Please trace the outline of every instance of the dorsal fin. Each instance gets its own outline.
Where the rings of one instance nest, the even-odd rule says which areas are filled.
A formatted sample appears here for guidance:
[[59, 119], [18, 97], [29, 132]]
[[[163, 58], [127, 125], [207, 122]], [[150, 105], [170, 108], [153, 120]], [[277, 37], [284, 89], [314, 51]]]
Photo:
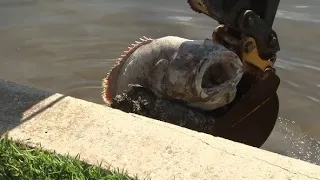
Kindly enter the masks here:
[[135, 43], [128, 47], [128, 50], [124, 51], [124, 55], [123, 53], [117, 60], [116, 63], [111, 69], [107, 75], [106, 78], [103, 79], [102, 84], [103, 89], [102, 94], [102, 96], [103, 100], [108, 104], [106, 105], [111, 105], [112, 101], [112, 99], [116, 94], [115, 95], [116, 90], [116, 86], [118, 79], [119, 73], [123, 65], [127, 59], [134, 51], [140, 47], [153, 41], [153, 39], [143, 36], [143, 38], [140, 38], [140, 41], [135, 41]]

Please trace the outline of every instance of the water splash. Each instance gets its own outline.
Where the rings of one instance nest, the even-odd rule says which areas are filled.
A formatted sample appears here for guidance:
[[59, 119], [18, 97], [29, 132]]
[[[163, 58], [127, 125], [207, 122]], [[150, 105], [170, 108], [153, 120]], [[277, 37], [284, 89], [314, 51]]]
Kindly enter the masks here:
[[262, 149], [268, 150], [279, 154], [298, 159], [312, 163], [320, 166], [320, 140], [309, 135], [303, 132], [299, 126], [299, 124], [294, 121], [291, 121], [287, 119], [279, 117], [276, 125], [274, 130], [267, 141], [263, 146]]

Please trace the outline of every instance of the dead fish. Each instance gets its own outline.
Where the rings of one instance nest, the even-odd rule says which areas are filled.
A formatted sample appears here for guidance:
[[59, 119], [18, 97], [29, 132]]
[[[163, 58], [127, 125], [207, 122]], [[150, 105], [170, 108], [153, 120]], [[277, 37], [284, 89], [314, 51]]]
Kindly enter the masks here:
[[174, 36], [167, 36], [157, 39], [153, 39], [144, 37], [130, 46], [118, 60], [116, 64], [102, 81], [103, 87], [102, 97], [107, 104], [111, 106], [112, 100], [115, 96], [124, 92], [130, 84], [139, 85], [152, 91], [157, 97], [175, 100], [180, 100], [189, 106], [207, 110], [212, 110], [227, 105], [235, 98], [236, 91], [236, 87], [243, 75], [243, 65], [239, 57], [234, 53], [211, 39], [197, 40], [192, 40]]

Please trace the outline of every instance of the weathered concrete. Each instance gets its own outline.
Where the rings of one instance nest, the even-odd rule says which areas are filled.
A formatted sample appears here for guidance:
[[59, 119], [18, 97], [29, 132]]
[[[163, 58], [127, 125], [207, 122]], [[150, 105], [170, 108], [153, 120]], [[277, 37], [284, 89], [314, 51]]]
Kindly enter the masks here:
[[[49, 95], [44, 91], [29, 88], [4, 81], [0, 81], [0, 128], [3, 134], [4, 129], [9, 129], [9, 136], [16, 140], [24, 141], [33, 145], [40, 144], [45, 148], [55, 150], [60, 153], [69, 153], [73, 155], [80, 153], [81, 157], [91, 163], [98, 163], [102, 160], [105, 166], [109, 164], [115, 167], [124, 168], [133, 174], [137, 173], [141, 178], [150, 177], [154, 179], [193, 179], [224, 179], [248, 179], [253, 180], [264, 179], [320, 179], [320, 167], [312, 164], [226, 140], [147, 118], [133, 114], [129, 114], [103, 106], [59, 94], [54, 94], [42, 101], [39, 100]], [[40, 101], [34, 105], [29, 110], [30, 104]], [[29, 98], [34, 95], [35, 99]]]

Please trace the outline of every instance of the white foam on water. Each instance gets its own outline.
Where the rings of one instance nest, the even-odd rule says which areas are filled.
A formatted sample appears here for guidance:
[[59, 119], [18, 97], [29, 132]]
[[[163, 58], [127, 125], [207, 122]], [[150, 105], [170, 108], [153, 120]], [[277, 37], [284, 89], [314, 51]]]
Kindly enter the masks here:
[[283, 69], [288, 69], [292, 70], [297, 68], [294, 67], [302, 67], [310, 69], [317, 71], [319, 71], [320, 73], [320, 67], [317, 67], [313, 65], [309, 65], [302, 63], [295, 62], [291, 61], [293, 60], [297, 60], [294, 58], [290, 58], [293, 59], [290, 61], [291, 60], [286, 60], [281, 58], [278, 58], [276, 63], [275, 64], [276, 67], [285, 68]]
[[169, 16], [166, 18], [173, 20], [184, 21], [188, 21], [192, 20], [192, 17], [188, 16]]
[[296, 69], [289, 60], [285, 60], [281, 58], [277, 58], [277, 60], [275, 64], [275, 67], [289, 70], [293, 70]]
[[288, 80], [285, 80], [283, 81], [291, 85], [292, 86], [296, 87], [297, 88], [301, 87], [296, 83]]
[[295, 8], [302, 9], [309, 8], [309, 6], [297, 5], [299, 6], [294, 6]]
[[312, 100], [313, 101], [314, 101], [319, 103], [320, 101], [320, 100], [314, 97], [307, 95], [306, 97]]
[[276, 125], [272, 133], [269, 138], [266, 142], [262, 147], [262, 149], [268, 150], [273, 152], [294, 158], [309, 162], [315, 164], [320, 165], [320, 140], [310, 136], [304, 133], [299, 124], [294, 121], [279, 117]]

